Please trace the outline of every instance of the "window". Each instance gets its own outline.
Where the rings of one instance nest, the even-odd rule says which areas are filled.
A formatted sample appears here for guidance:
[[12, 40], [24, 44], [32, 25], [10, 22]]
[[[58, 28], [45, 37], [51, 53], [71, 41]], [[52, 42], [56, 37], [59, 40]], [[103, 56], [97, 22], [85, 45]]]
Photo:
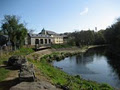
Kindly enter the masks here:
[[39, 44], [39, 39], [35, 39], [35, 44]]

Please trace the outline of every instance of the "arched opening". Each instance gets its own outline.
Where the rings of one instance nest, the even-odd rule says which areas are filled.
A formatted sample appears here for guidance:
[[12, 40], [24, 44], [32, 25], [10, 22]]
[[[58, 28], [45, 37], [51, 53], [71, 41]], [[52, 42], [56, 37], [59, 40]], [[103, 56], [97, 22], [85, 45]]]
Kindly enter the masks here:
[[49, 39], [49, 45], [51, 43], [51, 39]]
[[45, 39], [45, 44], [47, 44], [47, 39]]
[[40, 44], [43, 44], [43, 39], [40, 39]]
[[35, 39], [35, 44], [39, 44], [39, 39]]

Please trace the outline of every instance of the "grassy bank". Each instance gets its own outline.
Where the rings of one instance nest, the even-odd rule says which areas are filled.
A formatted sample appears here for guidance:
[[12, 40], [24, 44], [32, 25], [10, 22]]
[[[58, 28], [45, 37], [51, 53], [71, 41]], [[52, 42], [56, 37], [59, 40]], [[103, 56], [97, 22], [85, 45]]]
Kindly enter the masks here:
[[[66, 90], [66, 89], [69, 90], [67, 89], [74, 90], [113, 90], [113, 88], [106, 84], [99, 84], [95, 82], [91, 81], [88, 81], [83, 79], [79, 76], [71, 76], [67, 74], [59, 69], [52, 66], [50, 63], [51, 62], [54, 60], [60, 60], [65, 58], [66, 57], [78, 54], [80, 55], [81, 53], [86, 51], [88, 48], [89, 47], [85, 47], [81, 49], [80, 48], [80, 52], [77, 47], [76, 51], [75, 49], [71, 50], [67, 49], [68, 50], [63, 50], [61, 53], [61, 50], [57, 51], [55, 50], [51, 52], [53, 54], [44, 55], [47, 53], [42, 51], [41, 50], [42, 55], [41, 59], [39, 61], [37, 60], [29, 59], [30, 57], [28, 58], [30, 62], [34, 64], [37, 69], [39, 69], [40, 73], [41, 71], [43, 75], [44, 74], [45, 77], [49, 79], [52, 83], [58, 87], [62, 88]], [[0, 60], [0, 65], [2, 65], [4, 61], [8, 60], [8, 58], [12, 55], [27, 55], [33, 52], [35, 52], [30, 48], [21, 48], [21, 49], [14, 52], [13, 52], [6, 54], [5, 54], [1, 57], [0, 58], [1, 62]], [[3, 81], [8, 75], [10, 71], [11, 70], [3, 69], [5, 68], [0, 68], [0, 81]], [[37, 56], [40, 54], [36, 53], [38, 54]], [[90, 46], [89, 48], [91, 48]]]
[[99, 84], [95, 82], [91, 81], [88, 81], [83, 79], [79, 76], [78, 75], [76, 76], [71, 76], [67, 74], [59, 69], [52, 66], [49, 62], [53, 61], [51, 60], [57, 60], [55, 59], [59, 60], [65, 57], [70, 56], [77, 54], [78, 53], [60, 53], [56, 52], [58, 53], [51, 53], [53, 54], [43, 56], [40, 60], [41, 61], [31, 60], [29, 61], [32, 62], [44, 75], [45, 76], [50, 79], [51, 82], [57, 86], [66, 90], [66, 89], [69, 90], [67, 89], [74, 90], [112, 90], [114, 89], [110, 86], [106, 84]]
[[15, 55], [27, 55], [33, 52], [35, 52], [30, 48], [21, 48], [21, 49], [11, 52], [1, 54], [3, 55], [1, 56], [0, 57], [0, 81], [3, 81], [8, 75], [10, 71], [10, 70], [4, 68], [4, 61], [7, 61], [8, 60], [10, 56]]
[[62, 48], [67, 48], [74, 47], [68, 44], [53, 44], [52, 43], [51, 48], [57, 49]]

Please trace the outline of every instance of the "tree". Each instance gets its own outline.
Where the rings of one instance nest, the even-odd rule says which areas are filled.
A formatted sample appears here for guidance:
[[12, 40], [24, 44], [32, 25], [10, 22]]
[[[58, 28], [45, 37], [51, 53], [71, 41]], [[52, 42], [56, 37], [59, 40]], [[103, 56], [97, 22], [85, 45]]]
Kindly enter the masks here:
[[33, 34], [33, 33], [35, 30], [34, 29], [30, 29], [28, 32], [29, 34]]
[[104, 30], [99, 30], [101, 31], [95, 32], [95, 39], [94, 44], [99, 45], [107, 43], [106, 42], [104, 35], [105, 30], [104, 32]]
[[12, 44], [13, 50], [16, 50], [16, 47], [18, 47], [22, 46], [25, 38], [27, 34], [27, 30], [24, 25], [25, 24], [23, 24], [19, 22], [19, 18], [17, 16], [13, 15], [5, 15], [4, 18], [2, 25], [2, 30], [4, 34], [8, 35], [9, 39], [10, 40]]
[[0, 35], [3, 35], [3, 32], [1, 28], [0, 29]]
[[2, 35], [1, 31], [0, 30], [0, 35]]
[[74, 45], [81, 47], [85, 45], [89, 45], [93, 44], [95, 38], [94, 37], [94, 31], [89, 31], [91, 30], [85, 31], [81, 30], [83, 31], [76, 31], [70, 34], [71, 40], [72, 41], [71, 44], [72, 42], [76, 44]]
[[27, 36], [27, 29], [23, 26], [25, 25], [21, 24], [19, 25], [21, 29], [20, 28], [17, 32], [17, 38], [16, 36], [17, 40], [17, 45], [18, 47], [22, 47], [23, 43], [24, 44], [26, 36]]
[[119, 18], [116, 23], [115, 23], [108, 28], [106, 29], [105, 33], [105, 37], [107, 41], [107, 43], [112, 45], [117, 46], [119, 47], [120, 45], [120, 18]]

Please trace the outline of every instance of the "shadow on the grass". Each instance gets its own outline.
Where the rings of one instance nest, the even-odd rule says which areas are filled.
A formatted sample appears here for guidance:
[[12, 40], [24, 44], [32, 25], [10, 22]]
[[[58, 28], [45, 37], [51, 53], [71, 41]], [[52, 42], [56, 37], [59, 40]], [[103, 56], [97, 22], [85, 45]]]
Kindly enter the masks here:
[[16, 78], [12, 80], [1, 81], [0, 84], [0, 90], [8, 90], [13, 86], [17, 85], [19, 82], [20, 84], [19, 79], [20, 78]]
[[10, 70], [19, 70], [20, 67], [11, 66], [3, 65], [5, 66], [0, 66], [0, 68], [4, 68]]

